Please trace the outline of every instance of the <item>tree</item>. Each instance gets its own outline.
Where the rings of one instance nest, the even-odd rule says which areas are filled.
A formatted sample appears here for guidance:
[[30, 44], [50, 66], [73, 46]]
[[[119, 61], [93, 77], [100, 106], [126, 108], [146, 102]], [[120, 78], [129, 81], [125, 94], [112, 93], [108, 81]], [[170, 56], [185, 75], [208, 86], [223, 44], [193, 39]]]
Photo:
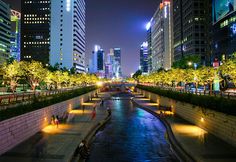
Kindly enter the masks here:
[[133, 76], [131, 77], [134, 78], [136, 80], [138, 80], [138, 77], [142, 75], [142, 71], [141, 70], [137, 70]]
[[18, 84], [19, 79], [23, 76], [24, 72], [23, 74], [22, 67], [22, 63], [20, 62], [14, 61], [10, 64], [4, 64], [3, 69], [3, 76], [4, 76], [3, 78], [8, 81], [8, 82], [13, 93], [14, 93]]
[[31, 87], [32, 90], [35, 91], [37, 86], [39, 86], [39, 83], [44, 80], [44, 79], [46, 76], [47, 72], [45, 68], [43, 67], [42, 63], [34, 61], [30, 62], [22, 62], [24, 71], [24, 76], [25, 74], [26, 79]]
[[[221, 77], [224, 81], [225, 79], [226, 84], [228, 84], [229, 80], [231, 80], [236, 86], [236, 61], [235, 57], [231, 57], [233, 58], [226, 61], [224, 61], [222, 66], [220, 66], [219, 71], [220, 69]], [[225, 86], [227, 87], [229, 86]]]

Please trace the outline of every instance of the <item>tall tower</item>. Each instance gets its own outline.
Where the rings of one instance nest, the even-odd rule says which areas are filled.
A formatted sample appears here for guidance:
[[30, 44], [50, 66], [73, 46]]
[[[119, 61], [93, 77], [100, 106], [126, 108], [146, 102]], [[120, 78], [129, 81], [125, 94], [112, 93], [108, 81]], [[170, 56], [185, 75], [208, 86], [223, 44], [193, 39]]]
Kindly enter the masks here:
[[59, 63], [61, 67], [65, 67], [68, 69], [75, 68], [77, 72], [85, 72], [85, 0], [51, 0], [51, 29], [50, 33], [51, 37], [50, 42], [50, 64], [53, 65]]
[[210, 48], [209, 40], [210, 34], [210, 29], [209, 18], [211, 18], [211, 13], [209, 9], [211, 4], [209, 0], [173, 0], [173, 29], [174, 35], [174, 60], [176, 61], [180, 60], [185, 57], [194, 56], [198, 58], [204, 65], [207, 58], [210, 53], [211, 53]]
[[148, 44], [147, 42], [143, 42], [142, 46], [141, 44], [140, 55], [140, 66], [143, 73], [148, 73], [149, 61], [148, 48]]
[[151, 31], [151, 42], [152, 44], [151, 48], [152, 56], [152, 70], [155, 71], [161, 69], [165, 69], [167, 70], [171, 68], [172, 64], [172, 55], [173, 57], [172, 48], [172, 34], [171, 13], [171, 2], [168, 0], [163, 0], [163, 1], [158, 7], [154, 15], [150, 25]]
[[7, 58], [8, 60], [10, 53], [10, 38], [11, 30], [10, 13], [10, 6], [4, 2], [0, 0], [0, 24], [1, 28], [0, 33], [0, 64], [1, 64], [6, 61]]
[[46, 65], [49, 64], [49, 58], [50, 36], [50, 7], [51, 1], [49, 0], [30, 0], [32, 1], [26, 0], [21, 0], [22, 24], [21, 22], [21, 60], [29, 61], [34, 60], [39, 61]]
[[121, 64], [121, 48], [115, 48], [113, 49], [114, 51], [114, 56], [115, 64], [117, 64], [116, 69], [116, 70], [115, 74], [116, 78], [121, 78], [122, 77]]
[[20, 61], [20, 39], [21, 41], [20, 35], [21, 35], [20, 31], [22, 30], [20, 28], [21, 24], [20, 26], [21, 20], [21, 13], [17, 11], [13, 10], [11, 10], [11, 50], [11, 54], [10, 54], [12, 58], [18, 61]]
[[96, 74], [100, 77], [104, 77], [105, 69], [105, 64], [104, 60], [105, 56], [104, 55], [104, 51], [100, 46], [96, 45], [95, 46], [93, 53], [92, 51], [92, 56], [90, 60], [89, 72], [92, 73]]

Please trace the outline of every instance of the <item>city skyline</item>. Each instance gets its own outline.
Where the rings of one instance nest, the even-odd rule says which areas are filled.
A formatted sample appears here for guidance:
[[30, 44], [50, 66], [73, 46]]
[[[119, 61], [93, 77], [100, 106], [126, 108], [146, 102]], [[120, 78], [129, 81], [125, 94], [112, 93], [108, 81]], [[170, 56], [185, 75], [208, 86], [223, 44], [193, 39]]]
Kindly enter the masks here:
[[[125, 76], [129, 74], [138, 70], [139, 62], [139, 47], [142, 42], [146, 40], [145, 26], [159, 5], [156, 0], [133, 0], [125, 1], [115, 0], [111, 1], [107, 0], [100, 0], [99, 2], [94, 0], [87, 0], [86, 3], [86, 64], [88, 65], [91, 52], [95, 44], [101, 45], [104, 49], [105, 53], [108, 53], [110, 48], [120, 47], [122, 50], [122, 70]], [[20, 10], [20, 1], [17, 2], [13, 0], [3, 0], [8, 3], [11, 4], [13, 9]]]

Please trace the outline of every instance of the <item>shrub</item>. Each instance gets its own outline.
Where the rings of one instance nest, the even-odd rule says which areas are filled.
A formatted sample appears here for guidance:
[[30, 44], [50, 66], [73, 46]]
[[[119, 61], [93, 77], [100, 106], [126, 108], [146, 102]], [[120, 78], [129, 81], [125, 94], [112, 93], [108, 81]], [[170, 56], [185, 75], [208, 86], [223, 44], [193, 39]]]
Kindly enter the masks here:
[[178, 92], [169, 90], [164, 90], [160, 88], [156, 87], [150, 86], [137, 85], [137, 88], [151, 92], [157, 94], [161, 96], [167, 97], [175, 100], [184, 102], [188, 103], [201, 107], [213, 110], [224, 113], [230, 115], [236, 115], [236, 100], [224, 98], [225, 97], [206, 96], [201, 96], [193, 94], [185, 93]]
[[48, 99], [46, 97], [42, 97], [33, 101], [32, 103], [25, 104], [12, 108], [7, 109], [0, 111], [0, 121], [1, 121], [17, 116], [30, 112], [36, 110], [52, 105], [69, 99], [82, 95], [97, 89], [95, 86], [90, 86], [92, 87], [86, 87], [73, 90], [63, 93], [52, 96], [52, 98]]

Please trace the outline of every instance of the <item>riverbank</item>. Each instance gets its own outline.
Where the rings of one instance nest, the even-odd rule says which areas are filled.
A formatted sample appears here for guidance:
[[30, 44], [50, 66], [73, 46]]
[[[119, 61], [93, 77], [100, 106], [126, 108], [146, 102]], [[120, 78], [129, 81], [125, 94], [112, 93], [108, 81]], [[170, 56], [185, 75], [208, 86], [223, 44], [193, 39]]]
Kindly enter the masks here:
[[[1, 162], [30, 162], [34, 161], [49, 162], [67, 162], [71, 161], [74, 155], [75, 151], [78, 146], [80, 142], [88, 136], [94, 133], [93, 131], [97, 129], [102, 121], [106, 120], [107, 115], [106, 108], [97, 106], [97, 112], [95, 120], [91, 120], [91, 113], [94, 105], [100, 103], [100, 97], [104, 97], [105, 94], [99, 93], [97, 98], [93, 98], [93, 100], [88, 102], [84, 102], [85, 108], [84, 113], [81, 106], [79, 109], [72, 110], [68, 117], [72, 119], [67, 123], [63, 124], [59, 124], [58, 128], [54, 125], [50, 125], [45, 128], [30, 138], [9, 151], [1, 156], [0, 159]], [[43, 150], [38, 157], [37, 155], [39, 146]]]
[[232, 162], [236, 161], [236, 148], [227, 143], [208, 132], [201, 128], [188, 122], [180, 117], [176, 115], [170, 114], [160, 114], [159, 106], [152, 103], [149, 99], [145, 97], [141, 94], [136, 94], [136, 96], [133, 100], [139, 107], [144, 109], [150, 112], [162, 120], [165, 125], [166, 125], [169, 137], [170, 142], [172, 143], [172, 147], [176, 150], [177, 153], [181, 154], [184, 161], [189, 159], [193, 161], [216, 162]]

